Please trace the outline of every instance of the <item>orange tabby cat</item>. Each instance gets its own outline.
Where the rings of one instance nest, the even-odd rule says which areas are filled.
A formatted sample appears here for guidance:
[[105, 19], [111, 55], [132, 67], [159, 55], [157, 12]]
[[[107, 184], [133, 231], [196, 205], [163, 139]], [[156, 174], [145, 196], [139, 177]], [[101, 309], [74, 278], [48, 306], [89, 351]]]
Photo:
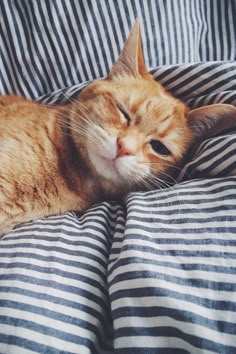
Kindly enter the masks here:
[[145, 67], [141, 46], [139, 25], [136, 21], [120, 56], [106, 79], [94, 82], [87, 87], [73, 104], [62, 107], [47, 107], [20, 97], [8, 96], [0, 96], [0, 230], [3, 235], [17, 224], [38, 218], [71, 210], [81, 210], [102, 199], [127, 192], [131, 188], [144, 190], [159, 179], [163, 180], [171, 171], [172, 166], [177, 166], [195, 141], [236, 125], [236, 109], [229, 105], [215, 105], [190, 111], [184, 103], [173, 97], [159, 84], [154, 80]]

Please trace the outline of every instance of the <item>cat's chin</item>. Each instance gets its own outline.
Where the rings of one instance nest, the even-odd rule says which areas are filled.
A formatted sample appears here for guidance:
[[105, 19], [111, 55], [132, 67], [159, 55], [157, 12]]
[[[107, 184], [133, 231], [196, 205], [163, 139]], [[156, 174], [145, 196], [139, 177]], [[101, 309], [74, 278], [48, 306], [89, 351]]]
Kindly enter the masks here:
[[90, 159], [98, 175], [112, 182], [118, 186], [123, 186], [128, 184], [132, 179], [132, 173], [133, 167], [135, 163], [135, 156], [125, 156], [112, 159], [105, 158], [99, 155], [94, 156]]

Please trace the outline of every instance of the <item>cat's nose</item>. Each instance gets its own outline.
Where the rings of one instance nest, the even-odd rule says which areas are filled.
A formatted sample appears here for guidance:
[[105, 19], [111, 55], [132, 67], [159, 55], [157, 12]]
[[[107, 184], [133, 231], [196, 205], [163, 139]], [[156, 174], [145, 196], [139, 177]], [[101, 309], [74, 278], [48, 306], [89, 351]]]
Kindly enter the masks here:
[[117, 142], [117, 157], [130, 156], [134, 156], [136, 151], [136, 145], [135, 140], [129, 137], [126, 137], [118, 139]]

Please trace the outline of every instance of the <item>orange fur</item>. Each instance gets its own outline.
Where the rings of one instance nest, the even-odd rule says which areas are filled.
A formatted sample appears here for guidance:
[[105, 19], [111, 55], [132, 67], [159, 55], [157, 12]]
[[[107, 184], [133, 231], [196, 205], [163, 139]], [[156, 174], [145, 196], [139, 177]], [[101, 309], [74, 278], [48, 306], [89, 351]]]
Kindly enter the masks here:
[[[54, 214], [58, 214], [70, 210], [81, 210], [105, 198], [119, 195], [133, 189], [145, 190], [156, 185], [179, 164], [194, 141], [196, 134], [201, 135], [201, 127], [196, 130], [197, 120], [193, 111], [189, 112], [188, 106], [172, 96], [148, 74], [143, 58], [138, 22], [136, 23], [117, 62], [113, 66], [107, 78], [90, 84], [75, 101], [64, 107], [47, 107], [19, 97], [11, 96], [0, 96], [0, 232], [4, 233], [19, 223]], [[231, 125], [231, 116], [236, 113], [231, 106], [220, 105], [213, 111], [216, 117], [218, 110], [229, 117], [227, 126]], [[202, 126], [206, 127], [211, 116], [209, 109], [199, 111]], [[163, 144], [169, 150], [163, 154], [154, 149], [156, 142]]]

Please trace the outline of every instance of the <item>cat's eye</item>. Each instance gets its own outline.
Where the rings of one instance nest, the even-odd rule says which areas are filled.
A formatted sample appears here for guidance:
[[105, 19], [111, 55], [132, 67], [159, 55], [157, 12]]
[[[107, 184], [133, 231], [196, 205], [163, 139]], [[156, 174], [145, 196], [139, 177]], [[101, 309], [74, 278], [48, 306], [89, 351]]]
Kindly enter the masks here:
[[157, 140], [151, 140], [150, 144], [152, 148], [155, 152], [159, 154], [164, 155], [166, 156], [171, 154], [169, 150], [164, 144]]
[[129, 125], [129, 124], [131, 120], [130, 116], [129, 115], [124, 109], [119, 106], [118, 107], [119, 111], [120, 111], [126, 120], [128, 125]]

